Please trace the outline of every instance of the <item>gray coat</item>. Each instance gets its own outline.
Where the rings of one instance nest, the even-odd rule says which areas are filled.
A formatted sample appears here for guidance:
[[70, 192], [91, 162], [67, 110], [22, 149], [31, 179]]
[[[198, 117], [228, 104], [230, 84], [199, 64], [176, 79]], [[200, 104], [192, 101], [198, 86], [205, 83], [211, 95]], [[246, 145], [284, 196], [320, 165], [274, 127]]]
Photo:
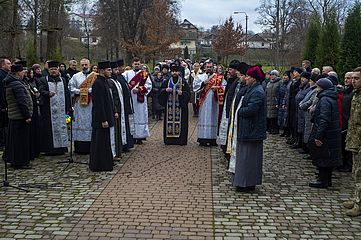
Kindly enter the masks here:
[[312, 128], [312, 124], [311, 119], [312, 119], [312, 115], [309, 110], [309, 109], [312, 105], [316, 96], [316, 90], [317, 86], [315, 85], [316, 86], [312, 86], [310, 91], [306, 94], [305, 98], [300, 102], [299, 107], [304, 113], [304, 123], [305, 121], [304, 130], [304, 140], [303, 138], [304, 143], [308, 143], [308, 140], [311, 133]]
[[279, 90], [282, 83], [279, 78], [275, 78], [274, 80], [270, 80], [267, 85], [266, 88], [266, 92], [267, 112], [267, 118], [277, 118], [278, 116], [278, 108], [276, 108], [277, 103], [278, 105]]
[[[304, 98], [310, 90], [310, 88], [308, 82], [305, 86], [301, 87], [297, 94], [295, 98], [297, 108], [299, 108], [299, 105], [300, 103]], [[304, 129], [305, 121], [305, 112], [298, 109], [297, 112], [297, 132], [299, 133], [303, 133]]]

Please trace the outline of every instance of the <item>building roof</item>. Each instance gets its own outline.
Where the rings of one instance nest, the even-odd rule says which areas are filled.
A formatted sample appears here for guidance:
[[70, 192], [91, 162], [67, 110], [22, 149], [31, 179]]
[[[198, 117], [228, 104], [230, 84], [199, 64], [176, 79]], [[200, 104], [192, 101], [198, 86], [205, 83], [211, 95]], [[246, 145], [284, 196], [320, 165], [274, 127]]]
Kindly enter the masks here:
[[266, 39], [262, 37], [258, 34], [254, 34], [254, 35], [248, 37], [247, 41], [250, 42], [268, 42]]
[[182, 28], [193, 29], [199, 30], [198, 29], [198, 28], [189, 21], [190, 20], [185, 19], [184, 20], [180, 25]]

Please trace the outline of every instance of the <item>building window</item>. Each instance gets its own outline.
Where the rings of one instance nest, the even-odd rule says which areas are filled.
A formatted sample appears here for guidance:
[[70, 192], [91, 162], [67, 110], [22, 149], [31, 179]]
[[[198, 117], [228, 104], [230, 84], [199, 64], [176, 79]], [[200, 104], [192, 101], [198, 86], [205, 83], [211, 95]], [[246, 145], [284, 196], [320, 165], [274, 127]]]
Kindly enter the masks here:
[[96, 37], [92, 37], [92, 43], [96, 43], [97, 42], [97, 38]]
[[263, 41], [262, 44], [263, 47], [265, 45]]

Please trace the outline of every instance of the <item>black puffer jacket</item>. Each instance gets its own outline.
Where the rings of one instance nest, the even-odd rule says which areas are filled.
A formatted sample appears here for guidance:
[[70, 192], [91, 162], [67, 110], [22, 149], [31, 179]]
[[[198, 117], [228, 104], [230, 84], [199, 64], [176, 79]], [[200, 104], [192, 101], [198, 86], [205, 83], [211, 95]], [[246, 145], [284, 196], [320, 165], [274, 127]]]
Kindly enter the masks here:
[[313, 159], [313, 165], [320, 167], [336, 167], [342, 165], [341, 137], [341, 133], [339, 113], [338, 109], [337, 100], [337, 93], [333, 88], [331, 89], [324, 90], [317, 94], [319, 100], [316, 106], [313, 119], [314, 124], [312, 130], [309, 141], [313, 141], [316, 139], [320, 140], [325, 143], [327, 143], [330, 154], [330, 159]]
[[22, 120], [31, 118], [33, 111], [33, 106], [32, 99], [30, 93], [29, 86], [28, 86], [20, 80], [15, 78], [11, 73], [5, 79], [6, 99], [8, 106], [8, 115], [9, 119], [14, 120]]

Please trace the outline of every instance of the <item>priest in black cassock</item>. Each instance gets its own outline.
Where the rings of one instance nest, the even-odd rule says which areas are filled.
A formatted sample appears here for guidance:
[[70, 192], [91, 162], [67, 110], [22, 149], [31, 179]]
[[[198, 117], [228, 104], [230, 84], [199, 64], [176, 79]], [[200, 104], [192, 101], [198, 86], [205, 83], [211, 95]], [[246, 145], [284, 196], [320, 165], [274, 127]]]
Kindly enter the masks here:
[[189, 85], [180, 76], [180, 66], [173, 62], [170, 66], [171, 74], [171, 78], [163, 82], [160, 92], [159, 99], [160, 104], [165, 107], [164, 126], [163, 136], [164, 138], [164, 143], [167, 145], [186, 145], [188, 136], [188, 104], [191, 96]]
[[113, 101], [111, 95], [111, 91], [107, 79], [111, 78], [112, 70], [109, 61], [98, 62], [99, 74], [93, 84], [92, 89], [93, 104], [92, 109], [92, 131], [90, 155], [89, 167], [91, 171], [109, 171], [113, 170], [113, 155], [111, 147], [111, 128], [114, 124], [114, 116]]
[[59, 63], [55, 61], [48, 61], [48, 69], [49, 75], [40, 79], [39, 84], [39, 89], [40, 95], [39, 99], [40, 117], [40, 139], [41, 137], [40, 151], [45, 153], [47, 155], [61, 155], [68, 151], [68, 134], [66, 122], [66, 115], [70, 110], [70, 98], [69, 91], [67, 91], [67, 87], [66, 80], [61, 77], [58, 67]]

